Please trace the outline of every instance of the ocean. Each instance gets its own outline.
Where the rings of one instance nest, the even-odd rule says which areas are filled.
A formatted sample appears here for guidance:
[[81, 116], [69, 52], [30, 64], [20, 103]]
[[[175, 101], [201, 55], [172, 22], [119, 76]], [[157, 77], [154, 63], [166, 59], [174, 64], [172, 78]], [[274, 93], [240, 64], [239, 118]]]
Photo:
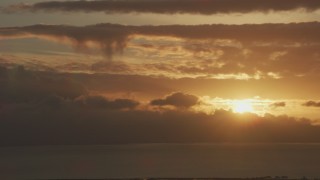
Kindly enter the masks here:
[[124, 178], [178, 178], [248, 178], [268, 176], [287, 176], [290, 178], [300, 178], [304, 176], [310, 178], [320, 178], [320, 144], [243, 144], [226, 143], [224, 144], [139, 144], [117, 145], [81, 146], [44, 146], [22, 147], [4, 147], [0, 148], [0, 179], [75, 179]]

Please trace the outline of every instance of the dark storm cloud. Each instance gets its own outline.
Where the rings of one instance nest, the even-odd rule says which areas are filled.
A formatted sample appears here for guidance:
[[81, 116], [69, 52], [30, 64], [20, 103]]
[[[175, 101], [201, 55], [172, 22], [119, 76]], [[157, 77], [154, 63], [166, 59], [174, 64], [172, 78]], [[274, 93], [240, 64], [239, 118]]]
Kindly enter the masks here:
[[320, 102], [313, 101], [309, 101], [307, 102], [302, 104], [303, 106], [310, 107], [320, 107]]
[[151, 101], [150, 104], [156, 106], [162, 106], [171, 105], [171, 106], [187, 108], [194, 106], [199, 103], [199, 98], [196, 96], [188, 94], [180, 93], [182, 92], [177, 92], [165, 97], [164, 99], [156, 99]]
[[33, 4], [18, 4], [12, 5], [3, 9], [4, 12], [18, 12], [23, 10], [36, 11], [65, 11], [70, 12], [70, 11], [93, 12], [120, 13], [151, 13], [174, 14], [188, 13], [193, 14], [205, 14], [230, 13], [266, 12], [275, 11], [287, 11], [301, 8], [310, 11], [314, 11], [320, 8], [320, 2], [317, 0], [267, 0], [269, 1], [261, 0], [188, 0], [116, 0], [118, 1], [110, 0], [95, 0], [91, 1], [55, 1], [41, 2]]
[[285, 107], [286, 106], [286, 102], [277, 102], [270, 104], [270, 107], [275, 108], [281, 107]]

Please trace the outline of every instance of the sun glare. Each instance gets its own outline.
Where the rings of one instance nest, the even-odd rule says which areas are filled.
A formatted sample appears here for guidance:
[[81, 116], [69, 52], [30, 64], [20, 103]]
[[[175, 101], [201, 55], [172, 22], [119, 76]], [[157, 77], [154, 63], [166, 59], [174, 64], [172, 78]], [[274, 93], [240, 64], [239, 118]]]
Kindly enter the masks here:
[[251, 101], [249, 100], [238, 100], [234, 102], [233, 103], [233, 111], [237, 113], [243, 113], [250, 112], [254, 112], [253, 106]]

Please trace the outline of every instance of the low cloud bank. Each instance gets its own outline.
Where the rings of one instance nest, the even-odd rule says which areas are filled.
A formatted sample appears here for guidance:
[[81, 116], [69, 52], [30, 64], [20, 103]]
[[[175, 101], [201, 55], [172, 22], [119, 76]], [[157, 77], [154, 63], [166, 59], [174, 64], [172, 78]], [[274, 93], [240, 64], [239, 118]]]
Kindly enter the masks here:
[[154, 100], [152, 105], [172, 105], [180, 108], [156, 110], [152, 108], [139, 108], [139, 102], [131, 99], [109, 99], [103, 96], [91, 95], [79, 84], [70, 80], [63, 80], [57, 76], [50, 78], [45, 73], [41, 75], [19, 67], [15, 69], [0, 68], [0, 118], [0, 146], [33, 145], [115, 144], [124, 143], [176, 143], [223, 142], [247, 142], [251, 143], [264, 142], [274, 143], [283, 142], [320, 142], [320, 126], [314, 125], [310, 119], [301, 119], [285, 116], [276, 116], [268, 114], [263, 117], [253, 114], [237, 114], [230, 111], [216, 110], [212, 115], [187, 108], [196, 104], [198, 100], [196, 96], [178, 92], [159, 99]]

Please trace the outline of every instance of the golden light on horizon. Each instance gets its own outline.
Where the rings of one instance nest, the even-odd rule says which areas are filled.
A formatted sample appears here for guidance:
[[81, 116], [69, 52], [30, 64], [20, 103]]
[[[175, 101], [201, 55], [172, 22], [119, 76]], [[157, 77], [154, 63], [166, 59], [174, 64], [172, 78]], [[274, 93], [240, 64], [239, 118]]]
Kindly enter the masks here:
[[234, 112], [239, 113], [254, 112], [254, 110], [252, 102], [249, 100], [239, 100], [235, 101], [232, 103], [233, 109]]

